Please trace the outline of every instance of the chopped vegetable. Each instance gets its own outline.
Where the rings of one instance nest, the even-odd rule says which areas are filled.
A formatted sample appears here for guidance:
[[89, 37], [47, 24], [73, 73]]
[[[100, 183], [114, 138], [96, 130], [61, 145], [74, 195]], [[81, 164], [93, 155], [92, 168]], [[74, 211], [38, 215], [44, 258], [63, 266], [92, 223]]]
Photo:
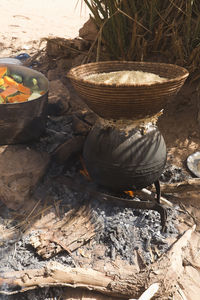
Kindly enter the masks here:
[[6, 75], [7, 73], [7, 67], [0, 67], [0, 78]]
[[4, 101], [6, 97], [16, 94], [18, 91], [16, 87], [10, 86], [8, 87], [4, 90], [4, 91], [0, 93], [0, 96], [3, 97]]
[[0, 104], [4, 103], [4, 101], [3, 97], [0, 96]]
[[[35, 78], [25, 78], [25, 80], [23, 83], [23, 77], [18, 74], [12, 73], [9, 76], [10, 72], [7, 67], [0, 67], [0, 104], [9, 103], [17, 103], [24, 102], [36, 99], [42, 96], [45, 92], [44, 90], [40, 91], [38, 80]], [[25, 81], [28, 86], [23, 85]]]
[[36, 78], [33, 78], [32, 81], [32, 90], [34, 91], [38, 91], [39, 89], [38, 82]]
[[29, 96], [28, 101], [36, 99], [42, 96], [41, 95], [39, 92], [34, 92]]
[[33, 78], [32, 81], [33, 85], [38, 85], [37, 79], [35, 78]]
[[31, 93], [31, 92], [30, 88], [26, 87], [22, 84], [18, 84], [18, 89], [21, 93], [30, 95]]
[[18, 84], [15, 80], [8, 76], [4, 76], [4, 78], [3, 79], [5, 84], [9, 86], [18, 86]]
[[21, 76], [17, 74], [13, 74], [15, 73], [11, 74], [11, 77], [18, 83], [22, 83], [23, 81], [22, 76]]
[[7, 101], [10, 103], [24, 102], [28, 100], [29, 96], [30, 95], [22, 94], [17, 94], [19, 95], [10, 96], [12, 97], [7, 97]]

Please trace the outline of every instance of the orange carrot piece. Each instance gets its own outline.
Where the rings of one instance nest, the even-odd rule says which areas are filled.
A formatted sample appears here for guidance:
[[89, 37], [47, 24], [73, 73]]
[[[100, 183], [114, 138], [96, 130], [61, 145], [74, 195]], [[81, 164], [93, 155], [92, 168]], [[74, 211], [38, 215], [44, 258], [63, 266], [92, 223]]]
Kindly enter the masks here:
[[8, 85], [9, 86], [18, 86], [18, 84], [15, 80], [8, 76], [4, 76], [3, 80], [4, 78], [4, 83]]
[[30, 88], [27, 87], [22, 84], [18, 83], [18, 87], [17, 85], [18, 89], [18, 91], [19, 91], [24, 94], [30, 95], [31, 93], [31, 92]]
[[0, 96], [4, 98], [4, 99], [10, 95], [14, 94], [18, 91], [16, 87], [12, 86], [8, 87], [7, 87], [5, 91], [4, 89], [4, 91], [0, 93]]
[[4, 76], [5, 75], [7, 71], [7, 67], [0, 67], [0, 78]]
[[28, 100], [29, 96], [29, 95], [24, 94], [21, 94], [13, 96], [7, 98], [8, 102], [10, 103], [14, 103], [18, 102], [18, 103], [22, 102], [26, 102]]
[[2, 78], [0, 78], [0, 86], [4, 85], [4, 79]]

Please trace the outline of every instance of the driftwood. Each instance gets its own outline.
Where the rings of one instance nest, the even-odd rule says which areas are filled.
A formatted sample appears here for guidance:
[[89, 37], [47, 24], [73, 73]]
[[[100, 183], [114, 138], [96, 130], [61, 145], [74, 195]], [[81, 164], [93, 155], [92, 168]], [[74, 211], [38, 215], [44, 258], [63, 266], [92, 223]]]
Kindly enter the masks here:
[[192, 178], [181, 182], [166, 184], [168, 183], [162, 184], [161, 185], [161, 191], [163, 194], [168, 193], [178, 193], [185, 192], [196, 191], [200, 191], [200, 178]]
[[86, 243], [92, 239], [100, 228], [98, 223], [93, 217], [92, 213], [88, 207], [84, 206], [77, 210], [73, 209], [68, 212], [60, 221], [50, 224], [46, 225], [45, 231], [37, 235], [31, 236], [30, 242], [35, 249], [38, 254], [39, 255], [46, 259], [51, 257], [55, 255], [64, 250], [68, 252], [72, 256], [72, 252]]
[[[186, 231], [174, 244], [169, 251], [162, 256], [158, 261], [134, 274], [133, 273], [127, 274], [125, 269], [123, 274], [106, 274], [90, 269], [64, 267], [60, 264], [54, 262], [48, 264], [42, 269], [27, 270], [2, 273], [0, 279], [0, 284], [2, 288], [1, 294], [8, 294], [10, 293], [3, 290], [5, 286], [12, 288], [12, 290], [21, 288], [21, 292], [39, 287], [60, 286], [79, 287], [100, 292], [104, 294], [116, 297], [121, 297], [138, 299], [144, 291], [146, 289], [154, 283], [159, 283], [160, 287], [155, 299], [169, 300], [169, 295], [173, 293], [178, 279], [182, 274], [184, 269], [183, 265], [184, 253], [184, 249], [187, 245], [196, 226], [192, 226], [194, 227]], [[15, 293], [12, 291], [10, 294]]]

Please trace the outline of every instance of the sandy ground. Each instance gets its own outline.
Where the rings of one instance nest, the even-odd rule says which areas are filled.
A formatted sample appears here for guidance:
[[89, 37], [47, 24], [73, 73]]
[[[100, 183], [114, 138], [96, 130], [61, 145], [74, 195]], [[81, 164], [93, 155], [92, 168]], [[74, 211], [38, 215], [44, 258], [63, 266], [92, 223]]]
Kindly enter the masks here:
[[13, 56], [22, 52], [28, 52], [37, 47], [41, 38], [52, 36], [56, 36], [68, 38], [75, 38], [78, 34], [79, 30], [86, 21], [88, 20], [89, 12], [87, 8], [82, 2], [82, 0], [8, 0], [6, 1], [0, 1], [0, 8], [1, 12], [0, 25], [1, 30], [0, 37], [0, 57]]

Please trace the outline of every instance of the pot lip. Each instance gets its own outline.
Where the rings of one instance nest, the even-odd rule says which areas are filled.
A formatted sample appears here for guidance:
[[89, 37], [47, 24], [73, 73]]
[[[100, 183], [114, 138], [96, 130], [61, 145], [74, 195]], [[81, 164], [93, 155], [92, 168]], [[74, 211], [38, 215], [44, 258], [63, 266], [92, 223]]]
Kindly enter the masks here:
[[9, 67], [13, 67], [13, 66], [17, 68], [18, 69], [26, 71], [27, 69], [43, 78], [45, 80], [47, 84], [47, 88], [45, 89], [45, 93], [39, 97], [30, 101], [26, 101], [18, 103], [1, 103], [0, 106], [18, 106], [27, 105], [31, 103], [32, 102], [36, 102], [41, 99], [46, 97], [48, 95], [49, 89], [49, 81], [47, 77], [42, 73], [41, 72], [30, 68], [22, 65], [19, 65], [11, 63], [4, 63], [0, 62], [0, 67], [3, 66]]
[[1, 57], [0, 60], [0, 64], [8, 64], [21, 65], [21, 66], [23, 65], [22, 61], [19, 60], [19, 59], [12, 57]]

